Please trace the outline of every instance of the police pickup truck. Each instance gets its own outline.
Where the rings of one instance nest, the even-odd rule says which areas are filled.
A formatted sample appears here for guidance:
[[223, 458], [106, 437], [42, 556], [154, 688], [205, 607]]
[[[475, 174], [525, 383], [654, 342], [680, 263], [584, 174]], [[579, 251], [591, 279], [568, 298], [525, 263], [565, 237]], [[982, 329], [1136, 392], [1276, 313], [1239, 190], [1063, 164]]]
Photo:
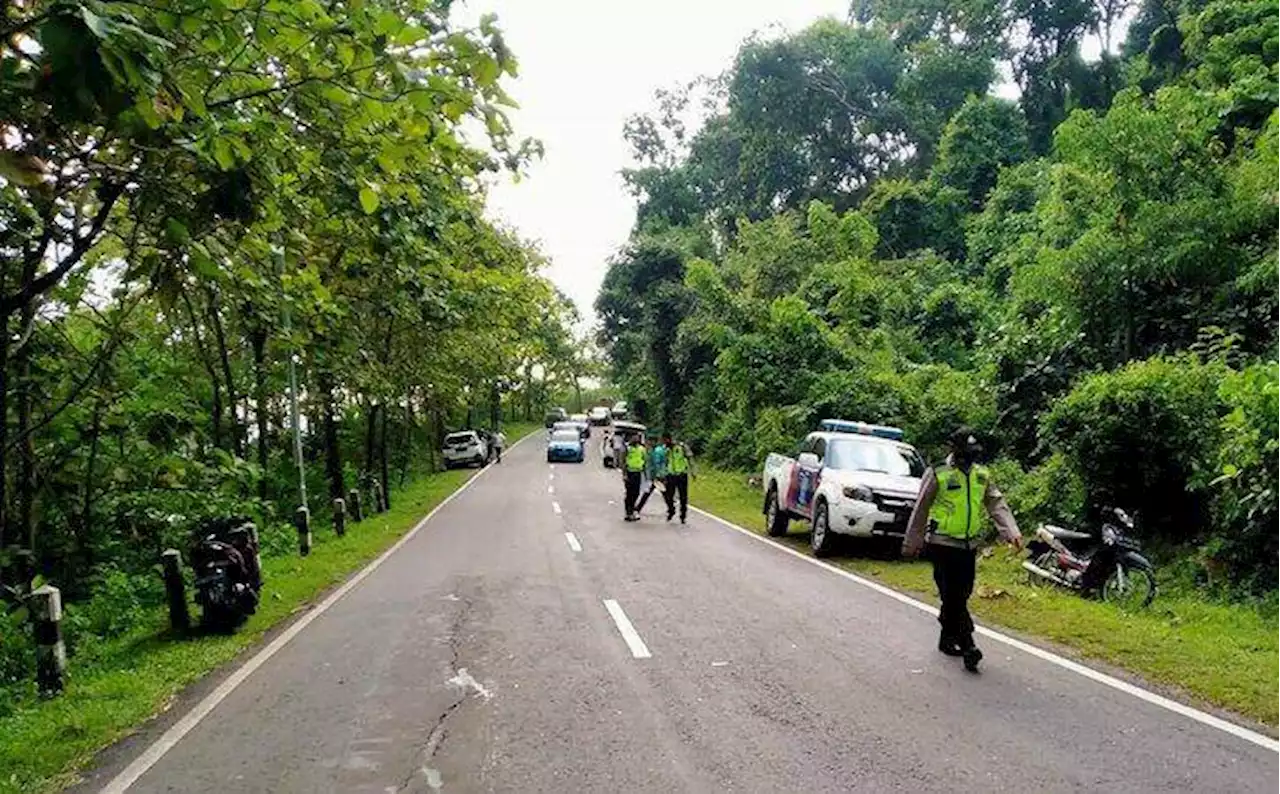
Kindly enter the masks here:
[[808, 520], [812, 526], [811, 547], [816, 556], [829, 556], [833, 551], [837, 536], [903, 536], [925, 469], [925, 462], [914, 448], [902, 441], [902, 431], [891, 427], [831, 419], [822, 421], [820, 429], [807, 435], [800, 444], [795, 458], [771, 453], [766, 460], [762, 480], [765, 496], [763, 511], [769, 536], [784, 536], [792, 518]]

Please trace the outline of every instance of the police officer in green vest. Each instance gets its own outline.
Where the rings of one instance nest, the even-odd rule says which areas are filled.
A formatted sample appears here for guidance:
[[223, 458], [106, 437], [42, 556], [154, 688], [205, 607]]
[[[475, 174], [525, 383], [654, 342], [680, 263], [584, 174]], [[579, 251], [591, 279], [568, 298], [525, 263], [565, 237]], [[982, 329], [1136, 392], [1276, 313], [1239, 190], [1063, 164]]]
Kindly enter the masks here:
[[667, 504], [667, 520], [669, 521], [675, 516], [675, 499], [679, 496], [680, 520], [682, 524], [687, 522], [688, 500], [688, 481], [692, 474], [691, 467], [692, 456], [684, 442], [674, 442], [670, 433], [663, 436], [663, 446], [666, 450], [666, 472], [664, 496]]
[[950, 437], [950, 453], [944, 465], [928, 470], [922, 479], [919, 495], [908, 524], [903, 546], [903, 556], [914, 557], [927, 542], [941, 604], [938, 619], [941, 625], [938, 650], [946, 655], [963, 657], [966, 670], [977, 672], [982, 654], [973, 641], [974, 625], [966, 604], [974, 588], [977, 549], [981, 540], [981, 518], [984, 511], [989, 515], [1000, 536], [1016, 548], [1021, 549], [1022, 537], [1004, 497], [992, 481], [990, 471], [980, 463], [982, 448], [972, 429], [961, 427]]
[[623, 463], [625, 521], [636, 521], [640, 518], [636, 513], [636, 504], [647, 463], [647, 452], [641, 438], [640, 434], [633, 434], [628, 440]]

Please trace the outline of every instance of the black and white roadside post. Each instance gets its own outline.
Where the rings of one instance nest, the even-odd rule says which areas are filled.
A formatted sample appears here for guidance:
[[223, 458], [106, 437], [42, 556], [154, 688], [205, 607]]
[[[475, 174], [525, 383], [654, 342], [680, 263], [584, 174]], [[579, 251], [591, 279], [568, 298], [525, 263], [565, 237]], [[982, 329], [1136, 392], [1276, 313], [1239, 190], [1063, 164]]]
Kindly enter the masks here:
[[361, 494], [359, 488], [352, 488], [349, 492], [348, 496], [351, 509], [351, 514], [354, 521], [359, 522], [364, 521], [364, 516], [361, 498]]
[[345, 501], [339, 497], [332, 500], [332, 516], [333, 526], [336, 536], [341, 537], [345, 535], [345, 525], [346, 521], [345, 506]]
[[387, 509], [385, 494], [380, 480], [374, 479], [372, 484], [374, 504], [374, 508], [375, 512], [380, 513], [385, 512]]
[[295, 512], [295, 525], [297, 529], [300, 555], [304, 557], [310, 554], [312, 543], [312, 538], [310, 526], [310, 517], [308, 508], [304, 506], [299, 506]]
[[61, 632], [60, 623], [62, 616], [60, 589], [46, 584], [31, 593], [30, 600], [34, 632], [37, 648], [37, 680], [38, 690], [42, 696], [52, 696], [62, 692], [66, 667], [66, 654]]
[[170, 626], [174, 632], [184, 633], [190, 629], [190, 618], [182, 571], [182, 559], [180, 551], [176, 549], [167, 549], [161, 554], [162, 574], [168, 606]]

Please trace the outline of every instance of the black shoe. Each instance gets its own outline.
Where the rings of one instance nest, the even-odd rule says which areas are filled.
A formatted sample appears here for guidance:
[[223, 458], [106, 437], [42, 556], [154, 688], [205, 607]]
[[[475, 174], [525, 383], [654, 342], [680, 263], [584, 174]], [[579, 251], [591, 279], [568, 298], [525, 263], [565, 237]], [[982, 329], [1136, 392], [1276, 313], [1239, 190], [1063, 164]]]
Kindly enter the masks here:
[[945, 655], [953, 657], [960, 657], [964, 653], [956, 642], [946, 638], [940, 638], [938, 645], [938, 650]]
[[972, 647], [963, 651], [963, 661], [965, 669], [973, 674], [979, 671], [978, 665], [983, 657], [982, 653], [977, 647]]
[[668, 513], [666, 516], [666, 521], [669, 521], [668, 522], [672, 520], [674, 516], [674, 513]]
[[687, 524], [687, 520], [686, 516], [681, 516], [680, 520], [682, 525], [683, 524]]

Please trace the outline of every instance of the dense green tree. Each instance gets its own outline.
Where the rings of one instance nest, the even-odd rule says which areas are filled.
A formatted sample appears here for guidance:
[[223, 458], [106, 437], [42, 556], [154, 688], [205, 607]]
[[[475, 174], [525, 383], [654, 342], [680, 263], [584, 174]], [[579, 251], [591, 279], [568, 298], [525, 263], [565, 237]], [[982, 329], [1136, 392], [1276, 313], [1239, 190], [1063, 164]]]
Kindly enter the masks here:
[[[1117, 23], [1130, 9], [1128, 2], [925, 0], [896, 3], [854, 2], [849, 25], [827, 20], [799, 34], [746, 42], [721, 85], [723, 106], [693, 135], [670, 118], [688, 95], [665, 95], [663, 113], [637, 122], [632, 142], [638, 153], [655, 153], [631, 179], [641, 203], [631, 248], [610, 266], [601, 305], [606, 331], [600, 340], [626, 395], [660, 400], [663, 416], [722, 465], [756, 468], [767, 453], [787, 451], [820, 418], [833, 415], [900, 425], [927, 456], [940, 454], [947, 434], [960, 422], [978, 427], [1009, 477], [1012, 501], [1035, 519], [1080, 520], [1087, 505], [1103, 501], [1136, 509], [1142, 529], [1162, 551], [1230, 570], [1238, 592], [1274, 588], [1275, 521], [1275, 348], [1277, 341], [1277, 209], [1276, 14], [1253, 0], [1142, 4], [1121, 53], [1113, 52]], [[1007, 66], [1021, 89], [1017, 104], [985, 95], [992, 73]], [[659, 256], [642, 254], [656, 240], [699, 240]], [[1105, 46], [1092, 64], [1078, 55], [1087, 35]]]

